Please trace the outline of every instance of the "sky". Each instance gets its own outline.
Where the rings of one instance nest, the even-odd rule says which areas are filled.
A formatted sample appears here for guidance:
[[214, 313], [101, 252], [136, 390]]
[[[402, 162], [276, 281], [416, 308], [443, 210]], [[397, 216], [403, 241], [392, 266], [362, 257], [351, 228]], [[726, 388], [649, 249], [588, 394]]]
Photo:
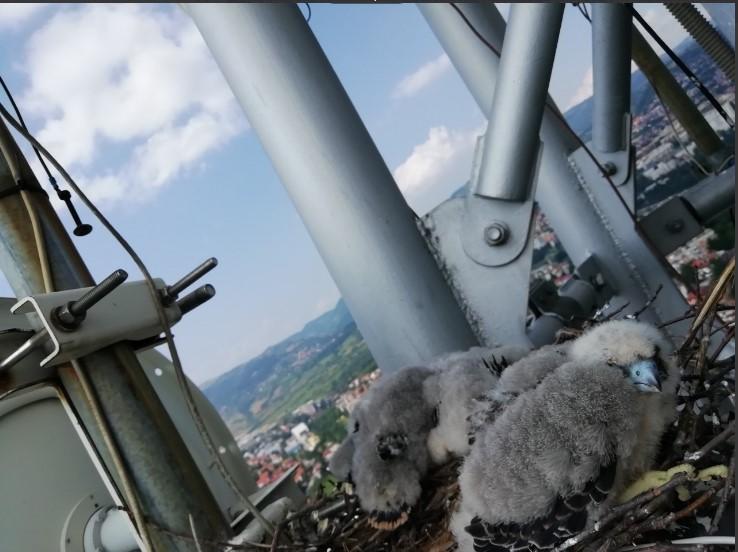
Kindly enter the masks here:
[[[215, 255], [220, 265], [204, 280], [216, 286], [217, 296], [173, 328], [186, 371], [195, 382], [203, 382], [251, 358], [332, 307], [340, 296], [241, 108], [232, 95], [195, 26], [176, 4], [0, 4], [0, 72], [11, 88], [32, 132], [63, 164], [145, 260], [152, 273], [170, 283], [207, 258]], [[312, 4], [311, 26], [410, 205], [422, 215], [468, 180], [475, 137], [483, 132], [487, 123], [416, 7], [412, 4], [384, 5]], [[591, 96], [591, 29], [577, 9], [567, 4], [550, 87], [551, 96], [564, 110]], [[122, 250], [76, 200], [78, 211], [96, 230], [74, 241], [97, 280], [122, 267], [135, 279], [141, 278]], [[670, 45], [687, 36], [660, 4], [643, 4], [638, 9]], [[52, 200], [68, 230], [74, 228], [60, 203]], [[7, 283], [0, 280], [0, 295], [13, 296]], [[31, 163], [41, 183], [47, 182], [36, 161]], [[505, 18], [510, 5], [497, 4]]]

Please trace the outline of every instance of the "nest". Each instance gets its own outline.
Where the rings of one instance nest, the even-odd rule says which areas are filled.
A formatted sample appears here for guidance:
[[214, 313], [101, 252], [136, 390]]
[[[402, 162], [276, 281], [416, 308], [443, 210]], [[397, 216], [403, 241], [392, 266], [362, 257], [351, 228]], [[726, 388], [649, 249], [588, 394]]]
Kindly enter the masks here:
[[[735, 535], [734, 514], [725, 512], [733, 507], [735, 470], [734, 433], [734, 357], [718, 361], [721, 350], [734, 338], [734, 304], [725, 304], [726, 291], [732, 286], [735, 265], [733, 260], [704, 300], [678, 320], [693, 320], [690, 330], [677, 353], [682, 369], [682, 380], [678, 393], [678, 418], [664, 435], [661, 454], [647, 490], [614, 507], [599, 520], [595, 527], [561, 544], [558, 550], [607, 552], [617, 550], [715, 550], [729, 547], [712, 544], [672, 543], [676, 540], [717, 534]], [[301, 550], [306, 552], [407, 551], [449, 552], [457, 547], [447, 526], [460, 498], [457, 477], [460, 462], [456, 461], [435, 469], [424, 479], [422, 496], [405, 523], [393, 530], [380, 530], [371, 526], [367, 514], [360, 509], [356, 497], [344, 490], [321, 498], [290, 516], [277, 528], [271, 545], [259, 545], [255, 550]], [[708, 354], [708, 345], [717, 333], [720, 344]], [[570, 338], [579, 332], [566, 333]]]

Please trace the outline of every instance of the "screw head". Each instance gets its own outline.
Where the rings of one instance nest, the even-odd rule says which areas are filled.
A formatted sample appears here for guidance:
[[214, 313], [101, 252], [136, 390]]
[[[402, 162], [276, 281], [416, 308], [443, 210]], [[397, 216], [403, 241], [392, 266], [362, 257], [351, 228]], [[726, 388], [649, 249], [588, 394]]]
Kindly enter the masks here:
[[495, 221], [484, 229], [484, 238], [487, 244], [491, 246], [496, 246], [504, 244], [507, 240], [509, 236], [509, 229], [504, 223]]
[[673, 234], [677, 234], [683, 230], [685, 226], [685, 222], [681, 219], [675, 219], [666, 223], [665, 227], [667, 231]]
[[616, 165], [612, 162], [608, 161], [603, 164], [603, 168], [607, 176], [612, 176], [617, 173], [617, 169]]

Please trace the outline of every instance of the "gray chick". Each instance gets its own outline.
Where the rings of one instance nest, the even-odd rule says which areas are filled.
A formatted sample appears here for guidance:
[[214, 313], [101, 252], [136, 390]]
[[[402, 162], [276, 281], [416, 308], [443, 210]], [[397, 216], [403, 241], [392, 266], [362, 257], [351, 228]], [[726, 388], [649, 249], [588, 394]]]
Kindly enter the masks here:
[[477, 431], [492, 423], [505, 407], [521, 394], [536, 387], [551, 372], [569, 360], [570, 342], [560, 344], [544, 346], [521, 358], [504, 369], [497, 384], [486, 392], [473, 400], [469, 417], [469, 427], [468, 440], [470, 445], [474, 442]]
[[426, 442], [428, 434], [437, 422], [433, 406], [425, 401], [423, 395], [423, 382], [434, 373], [429, 367], [408, 367], [380, 379], [367, 393], [362, 401], [351, 438], [354, 450], [350, 471], [362, 509], [370, 513], [369, 522], [380, 528], [392, 528], [407, 519], [407, 513], [417, 500], [420, 493], [420, 480], [427, 471], [430, 460]]
[[468, 454], [470, 447], [469, 437], [471, 412], [476, 408], [475, 398], [486, 391], [494, 389], [500, 376], [510, 363], [516, 362], [528, 353], [529, 349], [519, 346], [507, 346], [494, 348], [475, 347], [467, 351], [449, 354], [434, 361], [430, 367], [437, 372], [424, 381], [424, 395], [427, 402], [436, 405], [438, 423], [429, 433], [427, 442], [432, 461], [438, 464], [443, 463], [453, 456], [460, 457]]
[[347, 424], [347, 436], [334, 453], [329, 460], [328, 469], [337, 479], [352, 484], [351, 468], [356, 447], [357, 436], [361, 423], [364, 407], [363, 403], [359, 402], [354, 408], [349, 417]]
[[660, 332], [650, 325], [631, 320], [619, 320], [598, 325], [572, 343], [569, 352], [570, 360], [553, 371], [539, 385], [510, 402], [493, 423], [478, 433], [476, 442], [463, 465], [459, 480], [463, 503], [460, 514], [475, 513], [466, 530], [474, 540], [474, 550], [480, 552], [551, 549], [591, 524], [616, 495], [629, 483], [649, 468], [656, 454], [662, 433], [674, 416], [675, 393], [679, 378], [678, 371], [665, 355], [670, 346]]

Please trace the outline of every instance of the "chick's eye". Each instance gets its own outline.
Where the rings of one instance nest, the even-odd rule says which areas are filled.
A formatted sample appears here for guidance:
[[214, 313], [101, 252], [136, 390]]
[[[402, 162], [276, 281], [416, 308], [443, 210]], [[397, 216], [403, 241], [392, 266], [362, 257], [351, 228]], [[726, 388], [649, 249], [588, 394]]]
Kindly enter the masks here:
[[432, 424], [435, 428], [438, 425], [439, 421], [439, 411], [437, 406], [433, 409], [432, 416]]
[[357, 433], [359, 430], [359, 423], [357, 420], [354, 425], [353, 432], [353, 433]]

